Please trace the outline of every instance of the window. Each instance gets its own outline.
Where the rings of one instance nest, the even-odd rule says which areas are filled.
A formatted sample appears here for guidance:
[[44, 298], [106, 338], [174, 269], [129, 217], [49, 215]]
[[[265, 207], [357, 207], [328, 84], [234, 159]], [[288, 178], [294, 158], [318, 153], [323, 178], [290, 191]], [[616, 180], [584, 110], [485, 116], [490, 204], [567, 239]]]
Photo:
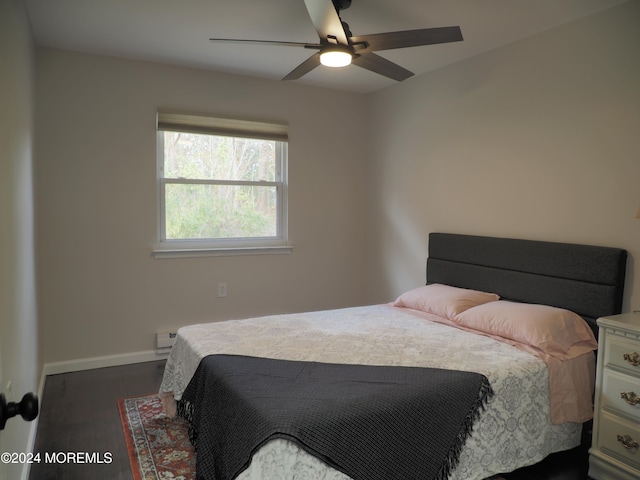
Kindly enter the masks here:
[[160, 219], [160, 245], [154, 254], [159, 255], [175, 254], [236, 253], [241, 250], [245, 253], [285, 253], [291, 249], [287, 245], [287, 127], [284, 125], [159, 111], [157, 125]]

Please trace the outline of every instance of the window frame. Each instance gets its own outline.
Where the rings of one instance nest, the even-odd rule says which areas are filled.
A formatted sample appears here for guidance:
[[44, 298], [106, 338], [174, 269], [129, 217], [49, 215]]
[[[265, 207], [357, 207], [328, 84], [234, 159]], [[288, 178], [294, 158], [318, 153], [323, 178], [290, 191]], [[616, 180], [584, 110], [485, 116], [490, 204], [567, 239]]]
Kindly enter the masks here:
[[[153, 251], [153, 257], [197, 256], [220, 255], [277, 254], [290, 253], [293, 249], [288, 243], [288, 128], [286, 124], [260, 122], [197, 114], [188, 114], [158, 110], [156, 128], [158, 211], [158, 242]], [[204, 185], [227, 185], [276, 187], [276, 236], [264, 237], [209, 238], [203, 239], [166, 239], [166, 185], [179, 185], [189, 184]], [[169, 178], [164, 176], [164, 131], [270, 140], [275, 140], [276, 149], [275, 181], [257, 181]]]

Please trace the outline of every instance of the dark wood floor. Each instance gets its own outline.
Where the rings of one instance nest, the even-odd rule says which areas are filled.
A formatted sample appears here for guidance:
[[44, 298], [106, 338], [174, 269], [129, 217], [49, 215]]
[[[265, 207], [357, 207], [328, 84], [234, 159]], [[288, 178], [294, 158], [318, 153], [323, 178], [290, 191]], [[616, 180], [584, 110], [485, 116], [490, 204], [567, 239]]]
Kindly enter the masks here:
[[[162, 379], [164, 361], [159, 361], [118, 367], [112, 367], [51, 376], [47, 377], [42, 402], [34, 453], [75, 452], [104, 453], [109, 451], [113, 460], [108, 464], [32, 464], [29, 480], [132, 480], [131, 472], [117, 407], [117, 399], [138, 396], [157, 392]], [[505, 475], [508, 480], [587, 480], [588, 456], [585, 448], [578, 448], [567, 452], [552, 455], [540, 464]]]
[[158, 361], [117, 367], [112, 367], [48, 376], [45, 384], [34, 450], [43, 456], [47, 453], [66, 452], [111, 453], [112, 463], [96, 464], [74, 464], [70, 463], [54, 464], [37, 463], [31, 465], [29, 480], [133, 480], [117, 406], [117, 399], [139, 396], [157, 392], [161, 382], [165, 361]]
[[588, 452], [586, 447], [579, 447], [572, 450], [551, 455], [539, 464], [518, 470], [503, 476], [508, 480], [584, 480], [588, 479]]

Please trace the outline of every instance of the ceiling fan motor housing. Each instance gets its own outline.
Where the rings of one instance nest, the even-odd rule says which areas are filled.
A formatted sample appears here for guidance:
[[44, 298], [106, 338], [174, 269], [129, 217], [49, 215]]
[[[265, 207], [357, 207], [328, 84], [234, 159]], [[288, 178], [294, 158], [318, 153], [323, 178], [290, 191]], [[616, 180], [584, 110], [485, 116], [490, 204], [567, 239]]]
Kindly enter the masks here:
[[351, 4], [351, 0], [332, 0], [333, 4], [337, 11], [343, 10], [348, 8]]

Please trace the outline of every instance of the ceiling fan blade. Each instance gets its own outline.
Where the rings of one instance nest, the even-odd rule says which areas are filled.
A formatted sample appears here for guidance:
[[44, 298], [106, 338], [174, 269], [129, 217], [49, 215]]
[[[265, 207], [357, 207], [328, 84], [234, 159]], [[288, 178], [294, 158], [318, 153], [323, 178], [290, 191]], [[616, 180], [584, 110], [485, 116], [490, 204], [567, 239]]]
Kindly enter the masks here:
[[212, 42], [234, 43], [249, 44], [274, 45], [277, 46], [289, 46], [320, 49], [322, 46], [319, 44], [313, 44], [301, 42], [280, 41], [262, 40], [233, 39], [214, 38], [208, 39]]
[[329, 37], [334, 38], [342, 45], [349, 45], [348, 40], [341, 20], [336, 9], [333, 4], [332, 0], [304, 0], [311, 19], [322, 42], [326, 41]]
[[[369, 52], [426, 45], [462, 41], [463, 39], [460, 27], [456, 26], [401, 31], [350, 37], [351, 43], [356, 44], [356, 50], [358, 53], [363, 52]], [[357, 49], [357, 45], [363, 43], [369, 44], [362, 50]]]
[[320, 52], [317, 52], [295, 68], [295, 69], [285, 76], [282, 80], [295, 80], [300, 78], [304, 75], [320, 65]]
[[402, 81], [414, 75], [413, 73], [394, 63], [382, 57], [372, 53], [366, 53], [354, 56], [352, 63], [358, 66], [371, 71], [387, 77], [397, 81]]

